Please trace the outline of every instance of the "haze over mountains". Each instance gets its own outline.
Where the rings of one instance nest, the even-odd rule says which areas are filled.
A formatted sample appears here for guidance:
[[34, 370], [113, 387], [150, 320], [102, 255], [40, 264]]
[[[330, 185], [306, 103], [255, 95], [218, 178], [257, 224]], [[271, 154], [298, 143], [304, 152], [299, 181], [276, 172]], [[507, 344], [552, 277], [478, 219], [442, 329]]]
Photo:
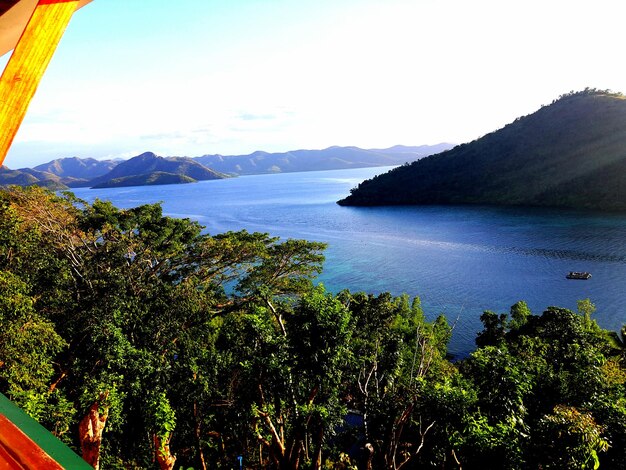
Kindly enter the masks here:
[[408, 146], [396, 146], [386, 149], [377, 149], [367, 150], [356, 147], [340, 147], [336, 146], [321, 150], [298, 150], [281, 153], [271, 153], [260, 151], [247, 155], [232, 156], [212, 155], [204, 155], [195, 159], [201, 163], [220, 172], [239, 175], [312, 171], [399, 165], [452, 148], [451, 144], [441, 143], [436, 145]]
[[580, 92], [567, 94], [532, 114], [517, 119], [503, 128], [474, 141], [395, 169], [362, 183], [338, 204], [360, 206], [428, 204], [489, 204], [562, 207], [601, 210], [626, 210], [626, 97], [618, 93], [591, 89]]
[[157, 184], [176, 184], [241, 175], [322, 170], [398, 165], [451, 148], [451, 144], [442, 143], [430, 146], [426, 145], [413, 147], [397, 146], [386, 149], [366, 150], [355, 147], [332, 147], [321, 150], [299, 150], [282, 153], [255, 152], [249, 155], [234, 156], [208, 155], [196, 158], [180, 157], [159, 157], [149, 151], [128, 160], [110, 160], [100, 161], [93, 159], [63, 158], [29, 169], [10, 170], [4, 166], [0, 171], [0, 186], [12, 184], [25, 186], [35, 184], [53, 189], [63, 189], [69, 187], [112, 187]]

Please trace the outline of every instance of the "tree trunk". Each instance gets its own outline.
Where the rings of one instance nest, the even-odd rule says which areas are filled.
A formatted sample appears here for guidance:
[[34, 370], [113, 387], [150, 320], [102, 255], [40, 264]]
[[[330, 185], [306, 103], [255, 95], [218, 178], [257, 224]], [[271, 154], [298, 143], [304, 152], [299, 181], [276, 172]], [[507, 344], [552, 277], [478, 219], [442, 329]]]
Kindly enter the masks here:
[[414, 408], [415, 402], [410, 402], [401, 415], [395, 419], [392, 427], [390, 431], [390, 436], [386, 451], [384, 456], [386, 468], [390, 470], [397, 470], [396, 459], [397, 452], [404, 426], [408, 420]]
[[169, 444], [169, 438], [167, 442], [162, 442], [159, 436], [155, 435], [154, 439], [156, 448], [156, 453], [157, 461], [161, 470], [172, 470], [176, 461], [176, 457], [172, 455]]
[[202, 447], [201, 438], [201, 423], [199, 414], [198, 409], [197, 401], [194, 401], [194, 416], [196, 423], [195, 428], [195, 432], [198, 448], [198, 452], [201, 465], [203, 470], [207, 470], [206, 464]]
[[324, 432], [321, 428], [318, 433], [317, 440], [317, 447], [315, 456], [314, 467], [312, 467], [316, 470], [321, 470], [322, 466], [322, 452]]
[[374, 453], [374, 448], [372, 444], [368, 442], [369, 443], [366, 443], [365, 447], [368, 452], [368, 454], [366, 466], [366, 470], [372, 470], [372, 464]]
[[96, 470], [99, 470], [100, 450], [102, 439], [102, 435], [106, 422], [109, 408], [105, 406], [103, 414], [99, 412], [100, 403], [106, 399], [108, 394], [101, 394], [99, 399], [94, 402], [90, 408], [88, 414], [83, 418], [79, 424], [79, 439], [81, 447], [82, 458]]

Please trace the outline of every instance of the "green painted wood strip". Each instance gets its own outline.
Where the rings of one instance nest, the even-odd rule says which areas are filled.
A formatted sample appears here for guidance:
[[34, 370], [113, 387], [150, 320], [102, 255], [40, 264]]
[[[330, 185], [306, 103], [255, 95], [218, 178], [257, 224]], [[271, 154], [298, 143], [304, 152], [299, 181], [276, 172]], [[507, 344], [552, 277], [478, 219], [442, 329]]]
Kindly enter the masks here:
[[16, 406], [10, 400], [0, 393], [0, 413], [1, 413], [23, 431], [26, 435], [52, 458], [66, 469], [77, 470], [92, 470], [94, 469], [68, 447], [46, 429]]

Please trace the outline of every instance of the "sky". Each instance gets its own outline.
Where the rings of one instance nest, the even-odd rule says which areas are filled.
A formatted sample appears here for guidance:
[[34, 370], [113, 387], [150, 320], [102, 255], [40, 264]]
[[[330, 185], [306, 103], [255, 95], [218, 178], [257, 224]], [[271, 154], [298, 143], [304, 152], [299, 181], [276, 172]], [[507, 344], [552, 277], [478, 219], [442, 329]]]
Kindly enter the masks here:
[[[4, 164], [11, 168], [30, 167], [62, 157], [128, 158], [149, 150], [163, 156], [238, 155], [260, 150], [273, 152], [300, 149], [320, 149], [335, 145], [366, 148], [469, 142], [545, 105], [564, 93], [588, 87], [626, 92], [626, 75], [624, 15], [626, 8], [621, 0], [262, 0], [95, 0], [75, 14], [42, 81]], [[9, 54], [0, 58], [0, 68], [4, 70]]]

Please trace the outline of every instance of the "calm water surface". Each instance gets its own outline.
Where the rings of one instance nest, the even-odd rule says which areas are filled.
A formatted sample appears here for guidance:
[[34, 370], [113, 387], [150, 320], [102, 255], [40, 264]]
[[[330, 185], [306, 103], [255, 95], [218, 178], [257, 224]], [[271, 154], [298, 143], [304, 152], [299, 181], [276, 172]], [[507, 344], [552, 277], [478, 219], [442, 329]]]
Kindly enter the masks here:
[[[340, 207], [335, 203], [361, 181], [390, 168], [363, 169], [251, 176], [193, 184], [103, 189], [75, 189], [78, 196], [89, 201], [99, 198], [109, 200], [121, 208], [162, 201], [166, 215], [196, 219], [212, 234], [233, 230], [261, 231], [282, 237], [299, 238], [327, 242], [325, 270], [319, 278], [331, 292], [347, 288], [354, 291], [405, 293], [420, 296], [429, 318], [444, 312], [452, 322], [457, 319], [449, 351], [462, 356], [473, 349], [475, 333], [481, 329], [479, 318], [484, 309], [505, 312], [518, 300], [525, 300], [536, 314], [548, 306], [555, 305], [576, 309], [577, 299], [591, 298], [597, 307], [596, 319], [604, 328], [617, 329], [626, 321], [626, 215], [596, 214], [540, 209], [447, 206], [360, 208]], [[594, 276], [588, 281], [565, 280], [568, 271], [590, 271]]]

